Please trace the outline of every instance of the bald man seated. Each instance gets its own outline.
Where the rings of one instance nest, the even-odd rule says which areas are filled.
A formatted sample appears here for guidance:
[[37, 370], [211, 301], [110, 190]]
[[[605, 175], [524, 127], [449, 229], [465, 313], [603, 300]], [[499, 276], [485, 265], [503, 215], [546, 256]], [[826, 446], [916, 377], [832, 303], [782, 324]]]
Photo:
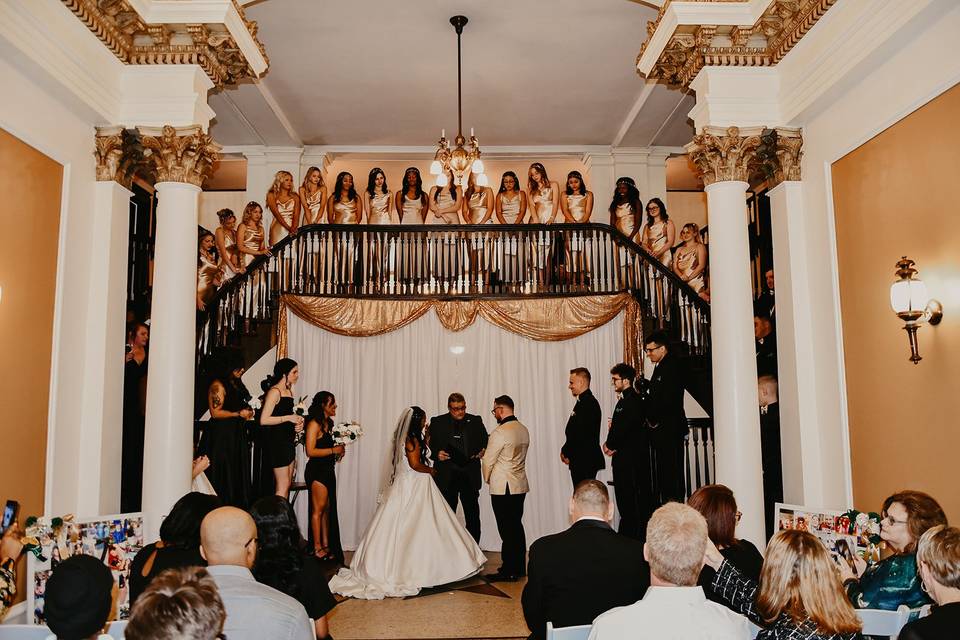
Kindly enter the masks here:
[[231, 640], [314, 640], [315, 634], [304, 607], [296, 600], [271, 587], [258, 583], [250, 572], [257, 554], [257, 530], [254, 520], [247, 512], [233, 507], [222, 507], [211, 512], [202, 520], [200, 553], [208, 563], [207, 571], [214, 579], [227, 613], [223, 634]]

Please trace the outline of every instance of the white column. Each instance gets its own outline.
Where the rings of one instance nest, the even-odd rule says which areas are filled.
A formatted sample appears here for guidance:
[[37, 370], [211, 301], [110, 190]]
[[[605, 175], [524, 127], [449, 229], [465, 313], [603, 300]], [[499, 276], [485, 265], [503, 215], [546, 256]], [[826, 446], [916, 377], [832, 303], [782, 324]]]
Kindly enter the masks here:
[[811, 284], [807, 263], [812, 250], [805, 227], [802, 181], [783, 181], [767, 193], [770, 199], [775, 279], [780, 423], [783, 458], [784, 501], [797, 504], [819, 504], [824, 494], [822, 476], [819, 471], [821, 458], [814, 354], [816, 350], [813, 328], [814, 305], [812, 301]]
[[116, 513], [119, 509], [123, 405], [123, 368], [127, 272], [129, 214], [131, 192], [113, 180], [95, 182], [93, 208], [88, 223], [92, 237], [99, 238], [97, 251], [91, 253], [90, 278], [97, 284], [88, 291], [88, 312], [85, 324], [87, 348], [84, 366], [84, 393], [77, 423], [82, 433], [79, 450], [73, 453], [84, 463], [77, 484], [77, 513], [88, 515]]
[[656, 196], [666, 203], [667, 195], [666, 162], [672, 152], [659, 148], [651, 148], [647, 160], [647, 188], [648, 200]]
[[614, 160], [611, 154], [588, 153], [584, 155], [583, 162], [589, 174], [586, 178], [588, 187], [594, 194], [594, 209], [591, 217], [592, 221], [604, 223], [609, 222], [609, 216], [604, 214], [614, 191], [617, 177], [614, 172]]
[[158, 533], [160, 521], [177, 499], [190, 490], [191, 480], [194, 391], [194, 359], [196, 347], [196, 259], [198, 211], [200, 188], [191, 184], [178, 182], [161, 182], [156, 184], [158, 205], [151, 318], [150, 352], [146, 410], [142, 509], [146, 518], [147, 539], [154, 539]]
[[711, 236], [709, 259], [711, 279], [711, 334], [716, 473], [717, 481], [730, 487], [735, 494], [743, 518], [738, 528], [738, 535], [763, 548], [765, 541], [757, 380], [752, 314], [752, 301], [747, 226], [746, 195], [747, 183], [740, 181], [718, 181], [706, 186]]

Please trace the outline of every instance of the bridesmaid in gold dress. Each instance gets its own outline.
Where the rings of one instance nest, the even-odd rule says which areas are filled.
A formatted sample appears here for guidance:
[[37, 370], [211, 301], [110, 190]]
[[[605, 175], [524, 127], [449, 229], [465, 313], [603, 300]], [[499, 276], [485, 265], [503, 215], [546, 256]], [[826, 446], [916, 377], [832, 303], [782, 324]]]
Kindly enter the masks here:
[[293, 178], [291, 173], [281, 170], [276, 173], [274, 181], [266, 196], [266, 204], [273, 214], [274, 218], [270, 226], [270, 245], [272, 246], [288, 235], [295, 235], [299, 227], [300, 211], [300, 198], [293, 190]]
[[327, 197], [327, 191], [322, 178], [322, 172], [317, 166], [311, 166], [305, 174], [303, 182], [299, 190], [299, 196], [303, 212], [303, 225], [317, 224], [323, 222], [324, 214], [323, 208]]
[[[530, 223], [550, 224], [555, 223], [560, 206], [559, 187], [555, 181], [550, 181], [544, 166], [540, 163], [532, 163], [528, 171], [528, 190], [530, 201]], [[551, 270], [550, 268], [557, 250], [557, 238], [551, 238], [542, 234], [536, 234], [534, 245], [534, 259], [537, 269], [537, 280], [538, 286], [542, 287], [546, 285]]]
[[236, 217], [232, 209], [226, 208], [216, 212], [221, 224], [215, 231], [216, 246], [219, 259], [219, 265], [223, 271], [226, 280], [245, 272], [237, 244], [237, 237], [235, 228], [236, 222]]
[[701, 239], [699, 228], [695, 223], [687, 223], [681, 229], [680, 238], [682, 243], [675, 253], [673, 267], [674, 273], [687, 283], [700, 295], [706, 290], [705, 269], [707, 265], [707, 250]]
[[617, 180], [617, 185], [609, 209], [611, 225], [631, 241], [636, 241], [635, 237], [640, 230], [640, 219], [642, 208], [642, 203], [640, 199], [638, 190], [633, 179], [628, 177], [622, 177]]
[[[512, 225], [523, 224], [527, 214], [527, 195], [520, 187], [519, 177], [512, 171], [507, 171], [502, 176], [500, 186], [495, 199], [495, 209], [498, 223]], [[495, 250], [496, 264], [494, 268], [498, 271], [500, 280], [514, 288], [522, 281], [521, 267], [519, 257], [523, 251], [524, 243], [519, 234], [513, 233], [498, 238]]]
[[[422, 175], [417, 167], [410, 167], [405, 170], [403, 188], [395, 193], [395, 210], [399, 213], [401, 225], [421, 225], [425, 223], [429, 210], [429, 196], [423, 189]], [[418, 284], [424, 272], [423, 263], [425, 255], [423, 238], [401, 237], [398, 254], [398, 274], [401, 281], [408, 290]]]
[[215, 250], [215, 235], [207, 230], [202, 230], [199, 235], [198, 264], [197, 293], [196, 303], [198, 311], [204, 311], [223, 281], [223, 272], [220, 268]]
[[270, 255], [270, 251], [265, 245], [265, 235], [262, 220], [263, 213], [262, 208], [257, 202], [251, 201], [245, 206], [240, 225], [237, 230], [238, 248], [243, 257], [242, 264], [244, 268], [250, 264], [255, 257], [262, 255]]
[[[327, 202], [327, 215], [330, 223], [340, 225], [358, 225], [362, 222], [363, 208], [363, 203], [355, 187], [354, 179], [351, 173], [343, 171], [338, 174], [334, 189]], [[341, 232], [334, 239], [333, 254], [333, 267], [334, 281], [340, 285], [348, 285], [355, 281], [355, 271], [358, 266], [356, 251], [356, 238], [350, 233]]]
[[[480, 225], [493, 223], [494, 197], [492, 189], [487, 186], [482, 187], [477, 185], [475, 175], [471, 171], [461, 205], [461, 216], [465, 224]], [[469, 284], [472, 286], [481, 282], [489, 284], [490, 272], [492, 268], [489, 258], [491, 253], [488, 246], [492, 239], [491, 234], [481, 234], [473, 233], [470, 247]]]
[[647, 202], [647, 223], [642, 232], [642, 242], [644, 247], [665, 266], [670, 267], [672, 259], [671, 250], [674, 244], [676, 232], [674, 223], [670, 221], [664, 203], [658, 198], [653, 198]]
[[[375, 166], [368, 175], [368, 184], [364, 194], [364, 202], [368, 225], [388, 225], [393, 223], [393, 201], [383, 170]], [[385, 283], [392, 288], [394, 280], [394, 264], [395, 250], [393, 244], [393, 237], [388, 239], [384, 233], [371, 234], [373, 239], [365, 249], [368, 253], [372, 279], [379, 290]]]
[[[564, 197], [560, 199], [561, 209], [565, 223], [588, 223], [592, 214], [594, 199], [594, 194], [587, 189], [581, 173], [577, 171], [572, 171], [568, 174]], [[584, 232], [576, 231], [570, 233], [567, 242], [568, 257], [567, 266], [573, 281], [579, 284], [584, 284], [587, 264], [585, 248]]]
[[431, 188], [429, 195], [429, 207], [433, 217], [433, 223], [440, 224], [460, 224], [459, 211], [462, 205], [458, 200], [458, 190], [451, 170], [448, 174], [448, 184], [444, 187], [435, 186]]

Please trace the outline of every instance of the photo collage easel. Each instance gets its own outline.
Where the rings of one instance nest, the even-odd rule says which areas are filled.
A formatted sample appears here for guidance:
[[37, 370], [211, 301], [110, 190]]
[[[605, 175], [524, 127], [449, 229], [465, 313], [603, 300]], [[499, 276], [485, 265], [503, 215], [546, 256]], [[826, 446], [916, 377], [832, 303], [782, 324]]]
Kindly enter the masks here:
[[807, 531], [815, 535], [824, 545], [836, 561], [841, 558], [853, 567], [853, 556], [858, 555], [869, 563], [877, 562], [880, 558], [880, 546], [870, 542], [869, 538], [871, 534], [868, 525], [852, 521], [845, 511], [823, 509], [780, 503], [776, 503], [775, 527], [778, 532], [789, 529]]

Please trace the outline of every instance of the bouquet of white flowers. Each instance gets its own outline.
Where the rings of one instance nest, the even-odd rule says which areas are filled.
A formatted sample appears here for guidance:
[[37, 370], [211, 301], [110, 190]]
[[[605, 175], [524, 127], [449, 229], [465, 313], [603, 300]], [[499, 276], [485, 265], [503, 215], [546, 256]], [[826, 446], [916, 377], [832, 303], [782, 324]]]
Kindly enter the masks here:
[[[305, 418], [307, 410], [305, 403], [307, 396], [302, 396], [294, 406], [294, 413], [299, 416]], [[305, 438], [306, 430], [305, 428], [295, 433], [294, 443], [296, 447], [303, 444]]]
[[362, 427], [357, 421], [351, 421], [338, 424], [333, 427], [331, 432], [335, 443], [338, 445], [344, 445], [352, 443], [362, 436], [364, 432]]

